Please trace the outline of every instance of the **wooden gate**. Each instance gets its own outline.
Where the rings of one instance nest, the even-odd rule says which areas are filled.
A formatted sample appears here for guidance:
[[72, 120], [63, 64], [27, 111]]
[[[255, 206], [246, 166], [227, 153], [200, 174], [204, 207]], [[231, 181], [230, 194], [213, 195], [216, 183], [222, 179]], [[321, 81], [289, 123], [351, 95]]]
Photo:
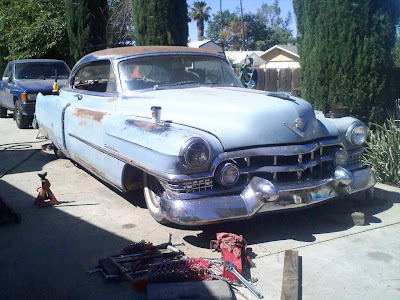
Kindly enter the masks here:
[[263, 69], [257, 68], [257, 82], [256, 89], [274, 92], [281, 91], [287, 92], [291, 92], [295, 96], [300, 96], [300, 69], [289, 69], [291, 68], [283, 69]]

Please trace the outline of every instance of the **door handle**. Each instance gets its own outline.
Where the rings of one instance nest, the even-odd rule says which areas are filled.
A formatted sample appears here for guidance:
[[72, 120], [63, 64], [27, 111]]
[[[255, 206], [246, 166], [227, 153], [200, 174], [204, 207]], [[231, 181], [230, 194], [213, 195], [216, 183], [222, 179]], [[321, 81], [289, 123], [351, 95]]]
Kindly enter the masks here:
[[74, 97], [77, 97], [78, 100], [82, 100], [83, 96], [80, 94], [75, 94]]

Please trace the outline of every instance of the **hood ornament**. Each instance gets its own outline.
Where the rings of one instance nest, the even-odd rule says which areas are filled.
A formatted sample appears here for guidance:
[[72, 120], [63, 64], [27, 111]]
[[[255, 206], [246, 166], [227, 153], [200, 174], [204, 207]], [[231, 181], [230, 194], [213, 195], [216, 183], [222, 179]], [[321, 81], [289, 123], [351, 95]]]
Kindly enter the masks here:
[[289, 124], [284, 122], [285, 127], [286, 126], [296, 134], [302, 138], [304, 138], [304, 133], [303, 131], [306, 127], [308, 123], [309, 122], [301, 118], [297, 118], [294, 123], [295, 123], [295, 127]]
[[298, 118], [295, 120], [295, 124], [296, 128], [300, 130], [301, 132], [307, 124], [308, 122], [305, 120], [301, 118]]

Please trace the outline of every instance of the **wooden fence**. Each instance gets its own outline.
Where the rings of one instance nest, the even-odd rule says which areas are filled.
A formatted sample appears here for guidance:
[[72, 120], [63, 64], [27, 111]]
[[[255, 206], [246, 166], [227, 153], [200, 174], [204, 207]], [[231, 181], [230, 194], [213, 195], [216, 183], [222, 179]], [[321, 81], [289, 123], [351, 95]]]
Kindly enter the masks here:
[[283, 69], [264, 69], [256, 68], [257, 72], [257, 82], [256, 89], [260, 90], [264, 90], [274, 92], [280, 91], [287, 92], [291, 92], [295, 96], [300, 96], [300, 69], [289, 69], [291, 68]]

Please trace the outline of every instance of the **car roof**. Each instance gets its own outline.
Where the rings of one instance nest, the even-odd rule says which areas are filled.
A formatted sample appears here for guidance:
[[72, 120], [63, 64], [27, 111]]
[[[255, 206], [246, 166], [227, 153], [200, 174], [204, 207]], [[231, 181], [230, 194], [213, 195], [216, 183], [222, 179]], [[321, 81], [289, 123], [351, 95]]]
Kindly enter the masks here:
[[60, 62], [65, 63], [64, 61], [55, 59], [23, 59], [19, 60], [15, 60], [11, 62], [17, 63], [21, 63], [38, 62]]
[[127, 47], [111, 48], [97, 51], [89, 54], [85, 56], [79, 60], [78, 64], [84, 63], [96, 60], [107, 59], [117, 59], [129, 56], [138, 55], [152, 54], [157, 53], [195, 53], [199, 53], [217, 55], [223, 57], [222, 55], [216, 52], [210, 50], [195, 48], [191, 48], [184, 46], [129, 46]]

